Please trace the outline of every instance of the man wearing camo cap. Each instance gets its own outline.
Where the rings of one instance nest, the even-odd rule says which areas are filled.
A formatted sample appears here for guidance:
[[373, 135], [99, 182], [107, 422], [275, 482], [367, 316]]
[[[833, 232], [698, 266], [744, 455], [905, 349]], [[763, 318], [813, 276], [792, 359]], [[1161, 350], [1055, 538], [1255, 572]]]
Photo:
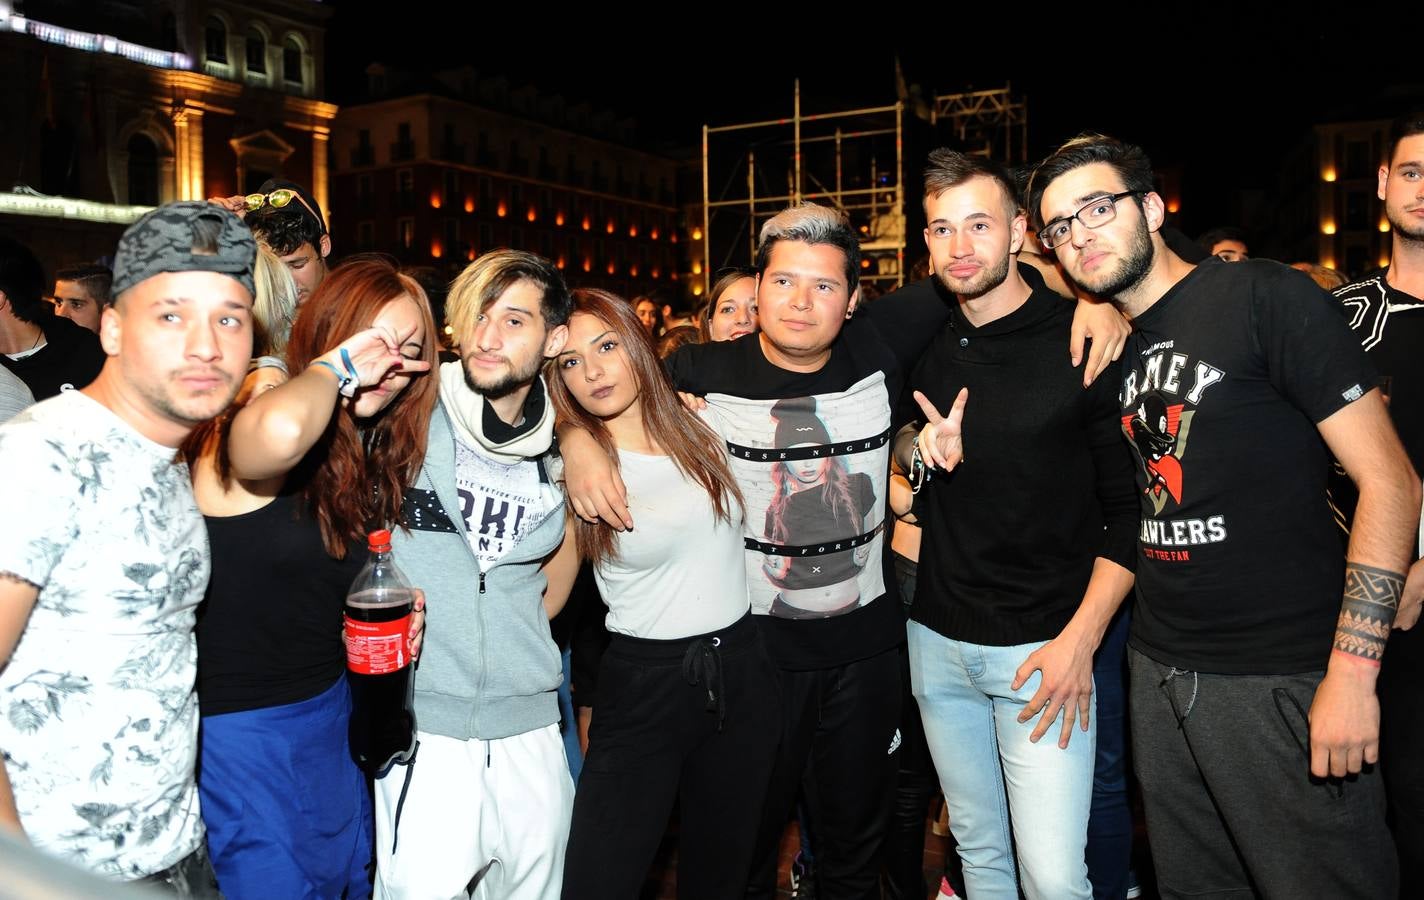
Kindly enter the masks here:
[[254, 237], [234, 214], [207, 203], [185, 202], [161, 206], [132, 225], [120, 239], [114, 264], [114, 303], [102, 316], [99, 335], [108, 358], [94, 383], [35, 405], [0, 428], [0, 515], [10, 524], [0, 545], [0, 828], [21, 833], [40, 849], [114, 879], [149, 881], [180, 897], [214, 895], [194, 779], [198, 716], [195, 694], [194, 611], [206, 587], [210, 567], [206, 531], [176, 449], [193, 427], [228, 406], [244, 377], [252, 346]]

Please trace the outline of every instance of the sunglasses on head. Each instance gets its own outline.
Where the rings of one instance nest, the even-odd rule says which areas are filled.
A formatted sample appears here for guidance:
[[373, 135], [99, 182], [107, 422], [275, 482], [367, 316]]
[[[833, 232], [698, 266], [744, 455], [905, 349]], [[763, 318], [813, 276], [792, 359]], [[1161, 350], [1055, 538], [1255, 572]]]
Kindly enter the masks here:
[[278, 189], [268, 193], [250, 193], [243, 198], [246, 210], [250, 212], [257, 211], [267, 204], [276, 209], [283, 209], [295, 200], [312, 216], [325, 234], [325, 227], [320, 217], [296, 190], [289, 189]]

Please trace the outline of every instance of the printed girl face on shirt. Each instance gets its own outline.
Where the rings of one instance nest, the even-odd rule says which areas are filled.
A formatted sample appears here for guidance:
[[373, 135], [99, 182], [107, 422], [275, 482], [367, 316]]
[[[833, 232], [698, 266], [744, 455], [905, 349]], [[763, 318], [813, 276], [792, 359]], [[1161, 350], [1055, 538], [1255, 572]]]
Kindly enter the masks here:
[[[811, 459], [790, 461], [783, 463], [796, 482], [803, 487], [810, 487], [824, 482], [826, 471], [831, 462], [831, 458]], [[811, 445], [796, 445], [800, 446], [813, 446]]]

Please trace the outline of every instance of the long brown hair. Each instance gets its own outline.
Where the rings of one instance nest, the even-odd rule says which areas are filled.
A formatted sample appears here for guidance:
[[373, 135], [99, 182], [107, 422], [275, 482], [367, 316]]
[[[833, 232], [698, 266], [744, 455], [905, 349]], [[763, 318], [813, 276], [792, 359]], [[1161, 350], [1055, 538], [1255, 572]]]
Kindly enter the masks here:
[[[646, 332], [629, 302], [602, 290], [578, 289], [573, 291], [574, 314], [583, 313], [597, 318], [616, 334], [638, 385], [640, 410], [646, 432], [686, 477], [705, 488], [719, 520], [731, 522], [734, 506], [742, 507], [742, 497], [722, 450], [722, 441], [705, 423], [684, 407], [657, 356], [650, 336]], [[583, 409], [565, 386], [556, 357], [549, 365], [546, 380], [559, 420], [574, 424], [590, 433], [617, 467], [619, 462], [616, 445], [602, 420]], [[591, 524], [578, 519], [573, 526], [580, 557], [597, 563], [615, 556], [615, 533], [604, 523]]]
[[370, 325], [387, 303], [405, 294], [415, 301], [424, 323], [425, 335], [421, 358], [433, 366], [430, 372], [415, 375], [397, 397], [359, 432], [349, 406], [342, 403], [325, 431], [288, 480], [300, 485], [307, 507], [316, 517], [327, 552], [336, 559], [344, 559], [348, 541], [362, 541], [369, 527], [386, 527], [400, 522], [404, 490], [416, 480], [425, 454], [428, 427], [439, 388], [436, 372], [438, 336], [425, 293], [415, 280], [400, 273], [392, 262], [375, 256], [350, 259], [332, 271], [300, 309], [287, 346], [287, 365], [293, 374], [306, 370], [314, 359]]

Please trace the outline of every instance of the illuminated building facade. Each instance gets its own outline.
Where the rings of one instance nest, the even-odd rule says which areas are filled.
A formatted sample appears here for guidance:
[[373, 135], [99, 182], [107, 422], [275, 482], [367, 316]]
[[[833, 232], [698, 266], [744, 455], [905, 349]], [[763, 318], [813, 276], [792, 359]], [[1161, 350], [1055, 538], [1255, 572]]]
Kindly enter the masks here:
[[313, 0], [110, 2], [99, 4], [74, 0], [0, 0], [0, 76], [11, 89], [0, 93], [0, 120], [8, 124], [0, 149], [0, 229], [30, 244], [49, 267], [110, 254], [121, 228], [154, 204], [252, 191], [266, 178], [278, 175], [310, 185], [319, 202], [327, 204], [329, 139], [337, 107], [322, 100], [324, 32], [331, 8]]
[[1390, 226], [1385, 216], [1383, 201], [1378, 198], [1378, 170], [1384, 159], [1390, 123], [1387, 119], [1318, 125], [1314, 129], [1315, 145], [1318, 246], [1317, 259], [1321, 265], [1339, 269], [1353, 278], [1388, 264], [1391, 245]]
[[1379, 167], [1386, 151], [1390, 119], [1380, 118], [1317, 124], [1282, 164], [1278, 193], [1281, 199], [1275, 215], [1279, 253], [1272, 256], [1286, 262], [1313, 261], [1355, 278], [1388, 264], [1392, 237], [1382, 201], [1377, 197]]
[[631, 148], [632, 123], [583, 104], [567, 107], [562, 98], [537, 95], [532, 88], [511, 89], [505, 78], [481, 78], [468, 69], [445, 72], [423, 80], [374, 65], [368, 68], [370, 101], [342, 106], [333, 130], [333, 240], [341, 253], [368, 250], [390, 253], [405, 263], [454, 272], [487, 250], [508, 247], [533, 251], [555, 261], [572, 285], [604, 288], [628, 297], [678, 285], [681, 262], [678, 206], [675, 201], [677, 161]]

